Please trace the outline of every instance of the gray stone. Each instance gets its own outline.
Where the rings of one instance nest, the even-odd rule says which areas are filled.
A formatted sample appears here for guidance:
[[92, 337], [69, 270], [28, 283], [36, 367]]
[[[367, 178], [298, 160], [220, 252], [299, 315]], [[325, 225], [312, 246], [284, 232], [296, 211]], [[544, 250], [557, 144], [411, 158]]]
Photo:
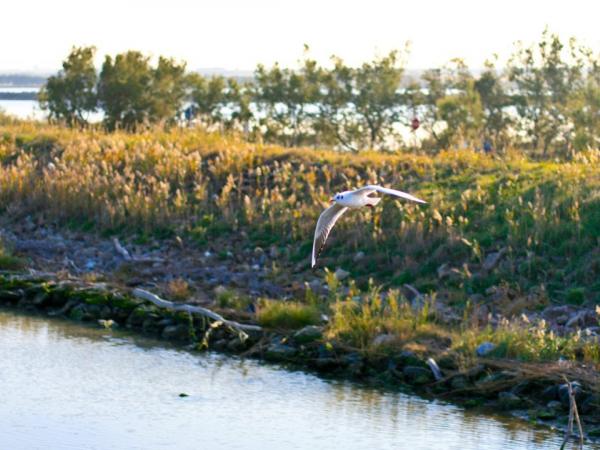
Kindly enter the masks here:
[[280, 253], [278, 248], [274, 245], [272, 245], [269, 250], [269, 255], [271, 259], [276, 259], [279, 257]]
[[429, 383], [433, 381], [433, 376], [431, 372], [428, 368], [419, 367], [415, 366], [407, 366], [403, 368], [402, 372], [407, 382], [411, 384], [415, 384], [420, 385]]
[[342, 281], [347, 278], [350, 274], [349, 272], [344, 270], [340, 268], [339, 268], [335, 270], [334, 276], [338, 279], [336, 280]]
[[177, 325], [170, 325], [164, 328], [161, 335], [163, 339], [174, 340], [189, 340], [189, 325], [181, 324]]
[[468, 381], [465, 377], [461, 375], [457, 375], [452, 378], [450, 382], [450, 386], [452, 390], [463, 390], [467, 388], [468, 386]]
[[588, 414], [593, 415], [600, 415], [600, 394], [594, 394], [590, 395], [581, 402], [580, 409], [582, 413], [588, 415]]
[[563, 409], [563, 405], [560, 401], [554, 400], [548, 402], [547, 405], [546, 405], [548, 409], [556, 411], [559, 411]]
[[355, 262], [358, 262], [364, 259], [365, 255], [365, 253], [361, 251], [358, 251], [353, 258], [354, 263]]
[[322, 327], [319, 327], [314, 325], [310, 325], [305, 327], [294, 333], [293, 338], [295, 342], [303, 344], [303, 343], [307, 343], [315, 341], [321, 339], [323, 335], [322, 331]]
[[376, 347], [378, 346], [382, 346], [391, 345], [397, 341], [397, 337], [391, 334], [380, 334], [375, 337], [372, 342], [372, 345]]
[[486, 271], [490, 271], [495, 268], [504, 254], [505, 254], [506, 250], [505, 248], [504, 248], [497, 252], [489, 253], [485, 258], [483, 265], [483, 269]]
[[535, 411], [535, 417], [540, 419], [543, 420], [550, 420], [555, 419], [558, 415], [558, 413], [556, 409], [544, 408], [540, 409]]
[[297, 352], [297, 349], [291, 346], [279, 343], [271, 343], [268, 347], [265, 353], [265, 358], [272, 361], [284, 361], [289, 360], [295, 356]]
[[542, 400], [546, 401], [550, 401], [557, 400], [558, 398], [558, 385], [553, 385], [545, 388], [542, 392], [540, 396]]
[[524, 402], [520, 397], [515, 394], [511, 392], [500, 392], [498, 395], [499, 406], [502, 408], [507, 410], [520, 408], [524, 406]]

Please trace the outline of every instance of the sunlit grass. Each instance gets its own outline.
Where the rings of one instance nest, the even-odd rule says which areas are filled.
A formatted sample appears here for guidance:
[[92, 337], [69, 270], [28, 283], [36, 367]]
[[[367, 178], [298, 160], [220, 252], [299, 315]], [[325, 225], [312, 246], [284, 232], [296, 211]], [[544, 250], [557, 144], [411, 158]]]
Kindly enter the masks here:
[[[353, 211], [340, 220], [324, 253], [321, 265], [345, 268], [364, 289], [370, 276], [384, 285], [399, 286], [408, 281], [424, 293], [446, 288], [479, 294], [502, 279], [524, 292], [544, 286], [552, 299], [561, 301], [578, 291], [584, 302], [600, 298], [600, 255], [594, 251], [600, 240], [600, 172], [596, 153], [590, 151], [569, 162], [534, 161], [511, 149], [503, 159], [468, 150], [441, 151], [435, 156], [367, 151], [354, 154], [325, 150], [280, 147], [243, 142], [240, 138], [184, 129], [150, 131], [138, 134], [106, 133], [95, 130], [75, 131], [39, 123], [1, 120], [0, 125], [0, 209], [19, 215], [42, 214], [45, 219], [81, 229], [164, 238], [187, 235], [196, 246], [230, 245], [232, 235], [243, 248], [278, 246], [287, 250], [276, 263], [283, 274], [292, 264], [307, 263], [314, 224], [331, 193], [370, 183], [381, 183], [415, 193], [429, 202], [422, 206], [387, 198], [373, 210]], [[494, 272], [473, 276], [488, 254], [505, 248], [506, 256]], [[445, 263], [462, 271], [464, 280], [437, 280], [437, 269]], [[360, 250], [366, 255], [358, 264], [351, 258]]]
[[263, 326], [275, 329], [297, 329], [309, 325], [314, 325], [320, 323], [320, 312], [315, 306], [298, 302], [286, 302], [271, 300], [263, 300], [259, 306], [257, 317], [259, 323]]
[[597, 337], [585, 336], [580, 331], [562, 336], [558, 335], [548, 328], [547, 324], [542, 320], [534, 324], [521, 320], [516, 319], [512, 320], [505, 319], [495, 328], [490, 327], [466, 329], [455, 336], [453, 346], [457, 350], [474, 356], [477, 346], [485, 342], [492, 342], [496, 347], [488, 356], [495, 357], [517, 359], [525, 361], [557, 361], [561, 359], [568, 360], [579, 360], [596, 364], [600, 363], [600, 342]]

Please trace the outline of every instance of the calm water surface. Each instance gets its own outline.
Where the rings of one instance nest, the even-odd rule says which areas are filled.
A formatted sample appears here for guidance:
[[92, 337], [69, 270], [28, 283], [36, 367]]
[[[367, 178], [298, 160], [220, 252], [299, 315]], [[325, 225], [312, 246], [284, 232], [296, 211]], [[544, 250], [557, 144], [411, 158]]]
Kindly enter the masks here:
[[[521, 422], [469, 414], [459, 408], [398, 393], [384, 393], [343, 382], [329, 382], [308, 374], [213, 354], [193, 354], [119, 332], [85, 327], [65, 321], [18, 315], [0, 309], [0, 449], [7, 449], [308, 449], [487, 449], [559, 449], [561, 438], [550, 431], [529, 428]], [[179, 393], [187, 393], [190, 397], [180, 398]]]

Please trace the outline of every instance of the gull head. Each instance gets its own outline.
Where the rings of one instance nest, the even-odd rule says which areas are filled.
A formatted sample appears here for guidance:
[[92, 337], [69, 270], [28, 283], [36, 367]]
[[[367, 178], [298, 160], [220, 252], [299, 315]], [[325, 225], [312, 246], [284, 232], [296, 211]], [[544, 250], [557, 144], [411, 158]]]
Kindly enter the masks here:
[[344, 200], [344, 194], [346, 193], [336, 193], [330, 200], [330, 202], [331, 204], [339, 202]]

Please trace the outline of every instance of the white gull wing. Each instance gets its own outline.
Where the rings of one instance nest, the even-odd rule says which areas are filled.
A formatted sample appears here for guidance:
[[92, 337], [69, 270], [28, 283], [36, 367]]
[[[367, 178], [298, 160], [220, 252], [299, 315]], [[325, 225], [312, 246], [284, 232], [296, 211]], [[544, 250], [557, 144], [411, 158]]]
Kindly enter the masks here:
[[369, 185], [362, 188], [356, 190], [355, 193], [359, 193], [364, 195], [368, 195], [374, 192], [379, 192], [385, 194], [391, 195], [413, 201], [419, 203], [426, 203], [425, 201], [405, 192], [393, 189], [385, 188], [381, 186], [377, 185]]
[[334, 204], [322, 212], [317, 222], [314, 237], [311, 261], [311, 269], [316, 265], [316, 260], [321, 252], [328, 237], [335, 223], [348, 208], [334, 203]]

